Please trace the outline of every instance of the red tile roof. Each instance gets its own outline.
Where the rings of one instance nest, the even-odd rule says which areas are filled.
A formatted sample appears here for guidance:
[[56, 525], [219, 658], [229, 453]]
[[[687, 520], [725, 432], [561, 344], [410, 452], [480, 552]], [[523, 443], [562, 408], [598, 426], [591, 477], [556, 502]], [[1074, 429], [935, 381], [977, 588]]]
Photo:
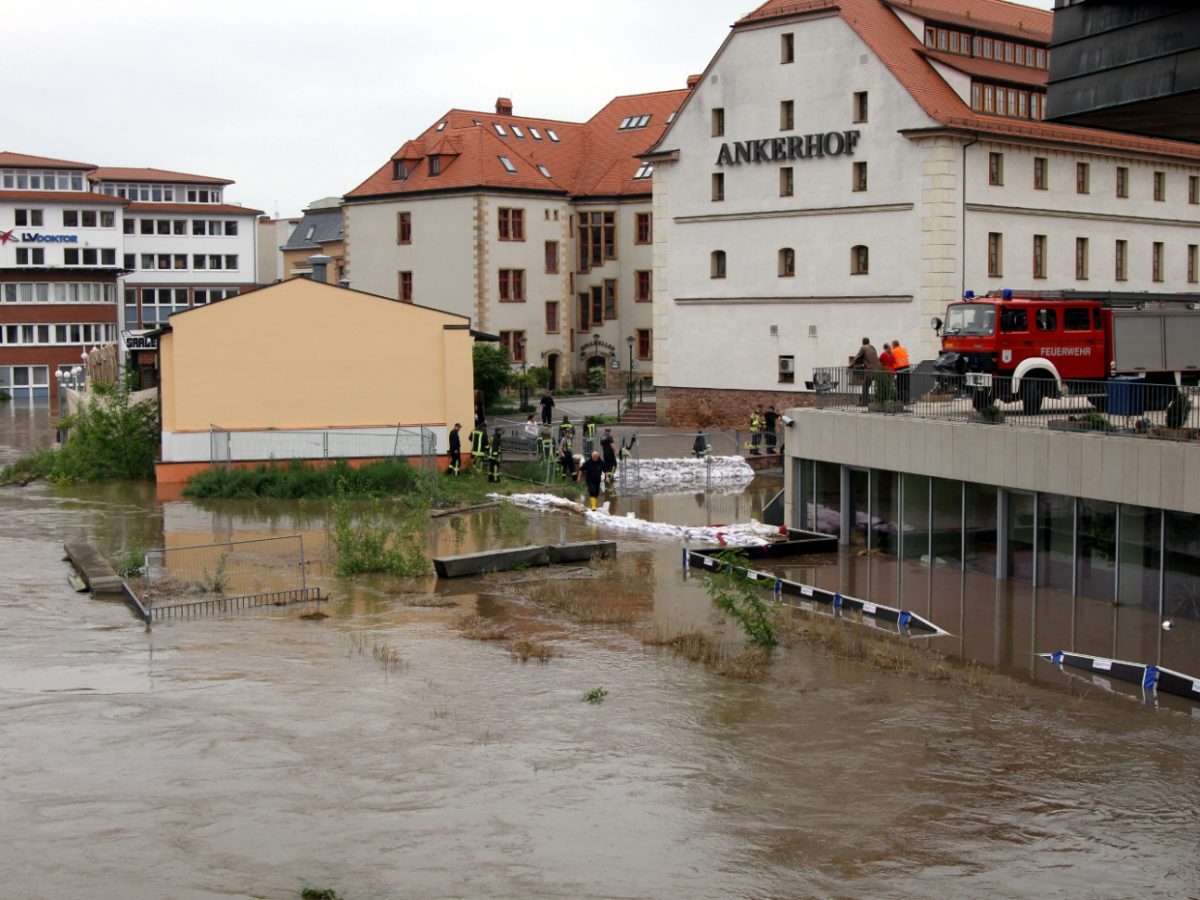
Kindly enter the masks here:
[[120, 182], [190, 183], [216, 185], [233, 185], [231, 180], [207, 176], [176, 172], [152, 168], [104, 167], [93, 167], [97, 169], [92, 176], [94, 181]]
[[[1200, 159], [1200, 145], [1040, 121], [1015, 119], [979, 113], [970, 108], [928, 62], [924, 45], [897, 16], [895, 10], [902, 9], [946, 23], [956, 16], [980, 30], [1019, 32], [1028, 40], [1045, 41], [1050, 37], [1050, 13], [1002, 0], [875, 0], [769, 0], [737, 23], [734, 28], [766, 20], [815, 13], [835, 13], [847, 22], [931, 118], [942, 127], [1004, 137], [1072, 144], [1110, 152], [1130, 152], [1194, 160]], [[1016, 73], [1021, 67], [996, 64]]]
[[51, 158], [16, 153], [8, 151], [0, 151], [0, 166], [6, 167], [76, 169], [76, 170], [94, 170], [96, 166], [89, 163], [75, 162]]
[[128, 214], [151, 212], [164, 212], [204, 214], [209, 213], [225, 215], [249, 215], [258, 216], [263, 214], [262, 210], [230, 204], [197, 204], [175, 203], [129, 202]]
[[931, 59], [984, 81], [995, 83], [1000, 82], [1034, 88], [1046, 89], [1048, 74], [1046, 70], [937, 51], [925, 50], [925, 56]]
[[[670, 114], [678, 109], [689, 92], [678, 90], [617, 97], [585, 123], [453, 109], [420, 136], [404, 144], [385, 165], [345, 196], [349, 200], [391, 195], [473, 188], [536, 190], [574, 196], [649, 195], [651, 182], [632, 178], [641, 164], [636, 156], [660, 139]], [[632, 115], [651, 117], [643, 128], [618, 129], [623, 119]], [[393, 180], [393, 162], [397, 160], [403, 161], [410, 172], [404, 181]], [[430, 176], [427, 157], [441, 155], [441, 174]], [[505, 156], [517, 171], [507, 171], [499, 157]]]
[[130, 202], [125, 199], [92, 192], [50, 191], [0, 191], [0, 200], [18, 201], [57, 202], [76, 204], [101, 204], [126, 205]]

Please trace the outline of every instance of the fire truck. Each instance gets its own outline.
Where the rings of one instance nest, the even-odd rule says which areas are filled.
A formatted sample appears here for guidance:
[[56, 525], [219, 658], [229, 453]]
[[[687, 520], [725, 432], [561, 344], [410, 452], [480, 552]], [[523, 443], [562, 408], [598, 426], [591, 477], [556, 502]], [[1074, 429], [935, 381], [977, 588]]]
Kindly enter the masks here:
[[[931, 324], [941, 338], [941, 352], [934, 366], [939, 375], [959, 376], [976, 409], [1020, 399], [1025, 414], [1038, 414], [1045, 399], [1070, 393], [1087, 396], [1096, 408], [1103, 410], [1112, 378], [1134, 376], [1147, 385], [1196, 385], [1200, 368], [1200, 295], [1131, 292], [1025, 291], [1007, 289], [978, 296], [966, 291], [963, 301], [949, 304], [945, 322], [936, 317]], [[1166, 387], [1146, 393], [1163, 399], [1156, 408], [1163, 408], [1178, 392]]]

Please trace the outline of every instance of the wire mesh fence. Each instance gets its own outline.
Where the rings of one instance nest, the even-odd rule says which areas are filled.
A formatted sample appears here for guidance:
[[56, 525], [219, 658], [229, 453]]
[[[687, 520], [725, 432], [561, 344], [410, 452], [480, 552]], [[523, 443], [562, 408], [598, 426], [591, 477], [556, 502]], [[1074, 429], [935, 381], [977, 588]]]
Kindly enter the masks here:
[[1096, 380], [1017, 379], [988, 373], [951, 374], [934, 371], [896, 374], [835, 367], [814, 369], [813, 380], [807, 385], [815, 394], [817, 408], [856, 407], [868, 413], [945, 420], [1188, 441], [1200, 440], [1200, 387], [1154, 383], [1137, 377]]
[[174, 548], [163, 548], [146, 551], [144, 606], [151, 619], [281, 605], [320, 599], [319, 589], [307, 587], [303, 538], [299, 534], [286, 536]]
[[436, 469], [436, 434], [426, 427], [399, 427], [387, 430], [360, 430], [340, 429], [318, 430], [229, 430], [212, 424], [210, 428], [211, 460], [213, 464], [226, 466], [236, 461], [363, 459], [382, 459], [398, 457], [420, 458], [422, 467], [432, 470]]

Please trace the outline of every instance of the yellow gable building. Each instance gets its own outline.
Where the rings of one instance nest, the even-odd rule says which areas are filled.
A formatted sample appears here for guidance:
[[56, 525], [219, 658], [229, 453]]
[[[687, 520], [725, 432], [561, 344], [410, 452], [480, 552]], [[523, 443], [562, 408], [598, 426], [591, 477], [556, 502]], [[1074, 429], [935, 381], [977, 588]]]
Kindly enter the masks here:
[[162, 419], [162, 460], [158, 468], [158, 483], [178, 483], [214, 464], [249, 464], [276, 459], [371, 459], [390, 456], [429, 457], [446, 452], [449, 429], [458, 421], [470, 426], [473, 407], [472, 331], [466, 317], [302, 278], [297, 278], [173, 315], [159, 336]]

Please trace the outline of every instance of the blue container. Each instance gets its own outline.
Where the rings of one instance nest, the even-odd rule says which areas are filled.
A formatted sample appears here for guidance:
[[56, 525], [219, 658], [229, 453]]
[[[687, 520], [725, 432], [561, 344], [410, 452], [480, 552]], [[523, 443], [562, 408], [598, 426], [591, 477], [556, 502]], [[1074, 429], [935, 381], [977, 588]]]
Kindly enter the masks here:
[[1142, 416], [1145, 410], [1147, 386], [1145, 379], [1138, 376], [1119, 376], [1110, 378], [1107, 387], [1107, 411], [1110, 415], [1123, 416]]

